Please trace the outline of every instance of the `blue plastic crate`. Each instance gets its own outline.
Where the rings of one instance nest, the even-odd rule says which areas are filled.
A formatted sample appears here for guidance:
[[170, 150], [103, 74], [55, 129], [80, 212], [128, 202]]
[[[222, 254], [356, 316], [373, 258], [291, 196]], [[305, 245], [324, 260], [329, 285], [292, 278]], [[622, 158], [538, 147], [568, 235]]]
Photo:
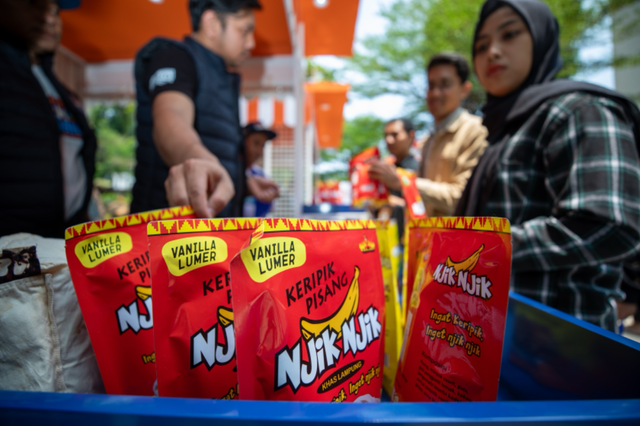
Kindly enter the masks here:
[[0, 391], [0, 426], [42, 424], [53, 425], [88, 424], [92, 426], [111, 425], [253, 425], [257, 424], [318, 425], [333, 425], [371, 423], [398, 425], [423, 423], [450, 425], [478, 423], [485, 425], [523, 422], [529, 425], [590, 424], [617, 424], [640, 425], [640, 344], [596, 327], [519, 295], [512, 294], [509, 302], [498, 403], [421, 403], [338, 404], [247, 401], [219, 401], [211, 400]]

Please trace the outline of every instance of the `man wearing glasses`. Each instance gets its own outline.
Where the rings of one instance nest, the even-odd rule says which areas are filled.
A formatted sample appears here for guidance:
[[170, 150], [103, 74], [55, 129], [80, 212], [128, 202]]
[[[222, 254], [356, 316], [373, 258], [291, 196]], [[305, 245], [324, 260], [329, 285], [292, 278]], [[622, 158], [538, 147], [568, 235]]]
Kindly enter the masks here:
[[429, 216], [443, 216], [452, 215], [474, 167], [487, 146], [486, 138], [487, 130], [482, 124], [481, 118], [469, 113], [461, 107], [462, 102], [466, 99], [471, 91], [471, 83], [468, 79], [469, 73], [468, 63], [462, 56], [452, 53], [442, 53], [432, 57], [427, 68], [428, 81], [427, 100], [428, 109], [435, 119], [435, 130], [423, 146], [422, 160], [416, 185], [420, 192]]
[[[469, 73], [468, 63], [462, 56], [452, 53], [441, 53], [432, 57], [427, 67], [428, 84], [427, 97], [427, 106], [435, 121], [435, 130], [426, 141], [422, 149], [422, 158], [418, 171], [416, 185], [420, 193], [429, 217], [452, 215], [474, 167], [487, 146], [486, 138], [487, 132], [480, 118], [469, 113], [461, 107], [462, 102], [467, 98], [471, 90], [471, 83], [468, 79]], [[390, 189], [401, 190], [401, 184], [392, 166], [380, 163], [371, 168], [376, 178], [380, 180]]]

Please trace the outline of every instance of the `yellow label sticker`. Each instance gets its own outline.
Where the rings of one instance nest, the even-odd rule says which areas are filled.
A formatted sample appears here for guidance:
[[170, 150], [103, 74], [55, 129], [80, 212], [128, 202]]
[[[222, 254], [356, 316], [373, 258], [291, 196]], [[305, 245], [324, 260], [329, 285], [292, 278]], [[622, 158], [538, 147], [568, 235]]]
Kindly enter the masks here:
[[249, 274], [253, 281], [261, 283], [283, 271], [301, 266], [306, 262], [306, 248], [303, 242], [297, 238], [287, 237], [274, 237], [270, 238], [262, 238], [254, 242], [246, 249], [241, 252], [241, 258]]
[[228, 248], [226, 242], [220, 238], [200, 236], [196, 237], [183, 238], [166, 243], [162, 249], [162, 255], [167, 265], [169, 272], [175, 276], [181, 276], [191, 271], [204, 266], [219, 263], [225, 261], [228, 257]]
[[85, 268], [92, 268], [113, 257], [131, 251], [133, 247], [131, 236], [124, 232], [112, 232], [96, 235], [86, 239], [77, 244], [75, 248], [75, 254]]

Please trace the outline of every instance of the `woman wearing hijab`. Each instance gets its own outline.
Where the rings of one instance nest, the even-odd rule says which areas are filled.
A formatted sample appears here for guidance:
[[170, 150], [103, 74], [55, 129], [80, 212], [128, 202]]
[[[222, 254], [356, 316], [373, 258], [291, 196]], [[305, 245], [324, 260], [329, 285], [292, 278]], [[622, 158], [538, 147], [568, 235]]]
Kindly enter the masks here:
[[557, 22], [547, 5], [537, 0], [488, 0], [483, 6], [475, 33], [473, 51], [474, 66], [480, 82], [487, 91], [483, 122], [489, 132], [489, 147], [477, 166], [457, 207], [456, 214], [462, 216], [501, 216], [511, 221], [513, 251], [511, 288], [517, 292], [602, 327], [614, 330], [616, 325], [616, 299], [621, 299], [622, 261], [634, 254], [640, 240], [640, 172], [637, 143], [640, 139], [640, 112], [634, 104], [619, 94], [590, 84], [554, 79], [561, 66], [558, 40], [559, 30]]

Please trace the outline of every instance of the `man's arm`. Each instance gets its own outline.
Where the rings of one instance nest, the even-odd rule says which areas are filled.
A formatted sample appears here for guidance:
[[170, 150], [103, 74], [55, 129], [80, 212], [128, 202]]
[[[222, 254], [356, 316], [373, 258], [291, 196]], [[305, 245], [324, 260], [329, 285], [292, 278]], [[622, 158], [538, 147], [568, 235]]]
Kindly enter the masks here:
[[276, 182], [263, 176], [256, 176], [247, 176], [247, 186], [248, 194], [254, 196], [259, 202], [268, 203], [279, 197], [279, 187]]
[[176, 91], [167, 91], [159, 93], [154, 99], [152, 106], [153, 124], [153, 139], [160, 156], [169, 168], [191, 158], [218, 160], [202, 143], [198, 134], [194, 128], [195, 112], [195, 106], [191, 98], [183, 93]]
[[169, 205], [178, 205], [191, 204], [198, 218], [215, 216], [233, 197], [235, 193], [233, 182], [227, 172], [216, 157], [203, 145], [199, 136], [193, 126], [195, 114], [194, 102], [186, 95], [177, 91], [167, 91], [158, 94], [154, 99], [152, 109], [154, 123], [153, 132], [154, 142], [162, 159], [171, 169], [165, 184]]
[[402, 185], [396, 171], [396, 166], [388, 163], [382, 160], [379, 160], [371, 163], [368, 173], [370, 178], [381, 182], [390, 190], [402, 191]]

